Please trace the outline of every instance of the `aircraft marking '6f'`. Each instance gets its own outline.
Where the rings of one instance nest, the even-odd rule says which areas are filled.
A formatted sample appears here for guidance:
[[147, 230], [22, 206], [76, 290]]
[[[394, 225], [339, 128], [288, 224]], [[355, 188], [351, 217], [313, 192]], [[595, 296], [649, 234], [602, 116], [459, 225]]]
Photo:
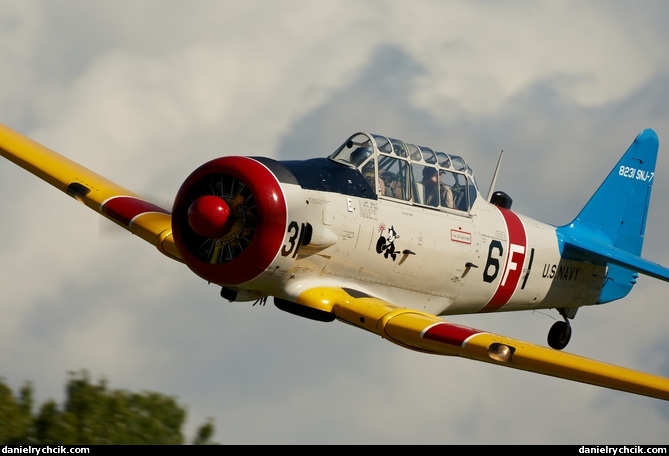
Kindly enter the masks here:
[[[268, 158], [229, 156], [212, 160], [193, 171], [178, 190], [171, 213], [8, 128], [0, 124], [0, 154], [148, 242], [171, 259], [185, 263], [198, 276], [221, 287], [221, 296], [231, 301], [257, 301], [272, 296], [278, 309], [318, 321], [340, 320], [376, 334], [400, 346], [421, 352], [462, 357], [668, 400], [669, 379], [603, 363], [559, 351], [566, 346], [572, 333], [570, 323], [579, 307], [609, 302], [627, 296], [640, 273], [669, 282], [669, 269], [640, 257], [658, 150], [658, 136], [650, 129], [640, 134], [576, 218], [566, 226], [554, 227], [511, 211], [511, 199], [502, 192], [493, 192], [488, 201], [480, 195], [472, 170], [461, 157], [378, 135], [357, 132], [328, 157], [299, 161], [278, 161]], [[557, 321], [548, 334], [548, 348], [444, 321], [439, 316], [470, 313], [546, 309], [557, 309], [565, 321]]]

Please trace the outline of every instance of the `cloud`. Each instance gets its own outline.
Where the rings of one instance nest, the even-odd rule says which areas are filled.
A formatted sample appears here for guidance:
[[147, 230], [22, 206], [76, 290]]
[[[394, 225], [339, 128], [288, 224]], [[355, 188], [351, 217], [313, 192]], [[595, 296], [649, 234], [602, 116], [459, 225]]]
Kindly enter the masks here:
[[[245, 2], [97, 2], [26, 2], [0, 2], [0, 66], [11, 69], [0, 74], [0, 120], [138, 193], [170, 200], [189, 171], [217, 155], [267, 155], [290, 160], [328, 155], [356, 130], [368, 130], [462, 155], [474, 169], [485, 194], [500, 148], [507, 150], [498, 184], [514, 198], [514, 209], [552, 223], [565, 223], [577, 212], [640, 130], [651, 125], [663, 139], [669, 132], [666, 92], [667, 78], [667, 7], [659, 1], [645, 6], [539, 2], [339, 2], [330, 4]], [[0, 322], [0, 373], [15, 387], [25, 380], [34, 380], [38, 399], [61, 398], [67, 370], [85, 368], [110, 380], [112, 388], [147, 389], [175, 395], [189, 408], [189, 433], [208, 416], [216, 418], [217, 440], [227, 443], [580, 443], [587, 441], [665, 443], [669, 412], [663, 402], [473, 362], [412, 353], [341, 323], [324, 324], [300, 319], [274, 308], [222, 301], [218, 291], [132, 236], [99, 240], [97, 215], [7, 162], [0, 164], [0, 207], [3, 215], [0, 267], [3, 318]], [[578, 311], [570, 351], [638, 369], [666, 374], [663, 284], [644, 277], [624, 301]], [[556, 311], [453, 317], [448, 319], [542, 344]], [[669, 213], [662, 195], [668, 194], [661, 152], [644, 254], [654, 261], [669, 265], [662, 229]]]

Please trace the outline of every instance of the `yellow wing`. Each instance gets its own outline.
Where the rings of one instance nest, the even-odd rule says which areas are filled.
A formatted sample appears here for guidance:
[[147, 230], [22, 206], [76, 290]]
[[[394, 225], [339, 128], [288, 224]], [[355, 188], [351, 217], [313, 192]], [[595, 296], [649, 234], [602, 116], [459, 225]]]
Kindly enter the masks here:
[[181, 257], [174, 243], [171, 224], [171, 213], [141, 198], [137, 195], [22, 135], [0, 123], [0, 154], [30, 172], [146, 241], [154, 245], [163, 253], [173, 259], [181, 261]]
[[665, 400], [669, 400], [669, 379], [612, 365], [571, 354], [447, 322], [435, 316], [418, 311], [399, 307], [384, 301], [347, 288], [321, 287], [302, 292], [297, 299], [298, 304], [334, 314], [337, 319], [372, 332], [400, 346], [427, 353], [461, 357], [590, 384]]

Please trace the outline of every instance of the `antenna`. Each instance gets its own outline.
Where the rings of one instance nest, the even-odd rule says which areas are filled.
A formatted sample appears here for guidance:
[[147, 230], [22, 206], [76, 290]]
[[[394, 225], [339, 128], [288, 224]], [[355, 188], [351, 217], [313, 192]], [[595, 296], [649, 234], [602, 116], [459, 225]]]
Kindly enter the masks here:
[[502, 159], [504, 151], [502, 148], [495, 170], [492, 179], [489, 191], [487, 197], [487, 201], [490, 203], [494, 188], [497, 178]]

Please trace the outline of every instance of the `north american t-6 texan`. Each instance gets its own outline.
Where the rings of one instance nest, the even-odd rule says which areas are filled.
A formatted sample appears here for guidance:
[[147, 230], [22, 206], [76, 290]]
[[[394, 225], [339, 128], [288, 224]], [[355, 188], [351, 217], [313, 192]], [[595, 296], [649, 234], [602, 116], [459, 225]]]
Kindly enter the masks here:
[[[482, 196], [470, 167], [462, 157], [380, 135], [357, 132], [327, 157], [290, 161], [259, 157], [225, 156], [205, 163], [187, 177], [176, 195], [171, 213], [55, 152], [0, 124], [0, 154], [154, 246], [168, 258], [183, 263], [203, 280], [221, 287], [221, 296], [227, 300], [264, 303], [271, 296], [277, 308], [305, 318], [325, 322], [339, 320], [378, 335], [395, 344], [418, 352], [461, 357], [652, 397], [669, 400], [669, 379], [561, 352], [573, 333], [570, 323], [580, 307], [605, 303], [626, 297], [641, 274], [669, 282], [669, 269], [640, 257], [659, 145], [657, 135], [650, 128], [640, 133], [578, 215], [568, 224], [556, 227], [513, 212], [511, 198], [491, 185], [487, 197]], [[561, 316], [548, 333], [549, 348], [445, 321], [443, 315], [532, 310], [555, 309]]]

